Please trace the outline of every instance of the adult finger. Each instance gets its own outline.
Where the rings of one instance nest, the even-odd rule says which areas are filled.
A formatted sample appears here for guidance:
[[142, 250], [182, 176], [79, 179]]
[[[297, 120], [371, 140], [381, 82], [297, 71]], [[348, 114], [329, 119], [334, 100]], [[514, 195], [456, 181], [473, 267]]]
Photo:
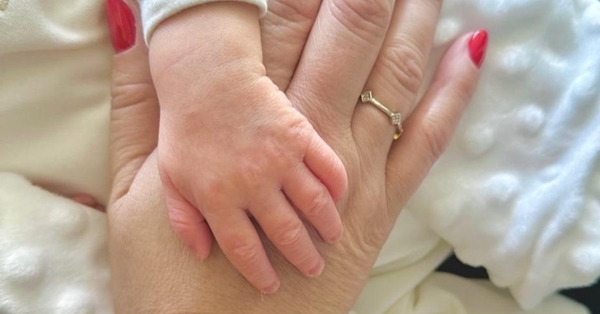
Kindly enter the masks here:
[[[465, 108], [469, 102], [474, 91], [479, 77], [479, 67], [484, 58], [487, 45], [487, 32], [481, 31], [464, 36], [457, 40], [443, 58], [433, 81], [425, 95], [406, 125], [405, 135], [393, 147], [388, 157], [387, 176], [389, 204], [397, 204], [405, 202], [415, 191], [430, 169], [440, 156], [447, 146]], [[399, 210], [399, 208], [392, 208], [389, 210]]]
[[114, 59], [111, 85], [112, 105], [110, 127], [110, 151], [114, 186], [111, 196], [113, 200], [120, 198], [128, 189], [137, 171], [146, 158], [157, 147], [159, 109], [156, 95], [150, 74], [148, 62], [148, 52], [143, 40], [138, 8], [135, 1], [107, 0], [107, 16], [114, 48], [116, 53]]
[[[406, 119], [412, 111], [423, 79], [431, 48], [442, 4], [442, 0], [423, 0], [419, 1], [400, 1], [395, 8], [391, 24], [381, 52], [365, 86], [365, 91], [372, 91], [374, 97], [395, 113], [400, 113], [402, 120]], [[398, 129], [390, 124], [390, 118], [370, 103], [357, 106], [353, 120], [356, 140], [368, 151], [374, 149], [381, 150], [389, 148], [393, 139], [393, 135]]]
[[300, 109], [315, 125], [319, 132], [323, 132], [332, 125], [339, 130], [348, 128], [356, 102], [377, 57], [384, 39], [391, 18], [394, 0], [324, 0], [298, 66], [287, 93], [293, 103], [299, 104]]
[[268, 77], [283, 91], [287, 89], [297, 65], [311, 29], [315, 20], [321, 4], [321, 0], [306, 0], [302, 1], [290, 0], [270, 0], [268, 3], [269, 10], [264, 18], [261, 19], [261, 35], [263, 51], [263, 58]]
[[269, 239], [288, 261], [298, 269], [304, 276], [313, 277], [320, 275], [324, 267], [324, 261], [317, 250], [304, 225], [291, 205], [281, 191], [277, 191], [274, 193], [269, 193], [257, 201], [251, 204], [250, 211], [263, 230], [265, 234]]

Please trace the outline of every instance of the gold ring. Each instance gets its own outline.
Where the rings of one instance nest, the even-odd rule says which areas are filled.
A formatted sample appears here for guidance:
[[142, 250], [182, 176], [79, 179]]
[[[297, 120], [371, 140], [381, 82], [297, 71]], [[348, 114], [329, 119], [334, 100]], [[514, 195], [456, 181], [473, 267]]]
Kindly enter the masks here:
[[360, 95], [361, 103], [369, 103], [373, 105], [379, 109], [387, 115], [390, 119], [392, 125], [397, 126], [397, 130], [392, 138], [395, 140], [399, 139], [403, 132], [402, 123], [402, 115], [399, 113], [395, 113], [390, 110], [374, 98], [371, 91], [365, 91]]

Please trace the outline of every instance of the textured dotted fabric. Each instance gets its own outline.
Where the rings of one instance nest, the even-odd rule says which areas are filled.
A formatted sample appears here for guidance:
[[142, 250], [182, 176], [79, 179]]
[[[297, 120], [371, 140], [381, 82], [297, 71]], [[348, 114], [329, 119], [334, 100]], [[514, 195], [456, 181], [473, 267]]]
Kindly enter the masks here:
[[589, 285], [600, 275], [600, 79], [600, 6], [600, 2], [593, 0], [489, 0], [445, 1], [444, 13], [438, 28], [435, 44], [441, 50], [460, 34], [483, 27], [489, 30], [490, 44], [479, 88], [447, 152], [409, 204], [410, 209], [455, 248], [457, 256], [467, 264], [486, 267], [493, 282], [499, 286], [508, 287], [523, 307], [529, 308], [539, 303], [542, 298], [559, 288]]
[[6, 173], [0, 173], [0, 314], [31, 314], [35, 313], [64, 314], [107, 314], [112, 313], [109, 289], [110, 276], [106, 240], [106, 218], [104, 214], [55, 195], [32, 185], [22, 177]]

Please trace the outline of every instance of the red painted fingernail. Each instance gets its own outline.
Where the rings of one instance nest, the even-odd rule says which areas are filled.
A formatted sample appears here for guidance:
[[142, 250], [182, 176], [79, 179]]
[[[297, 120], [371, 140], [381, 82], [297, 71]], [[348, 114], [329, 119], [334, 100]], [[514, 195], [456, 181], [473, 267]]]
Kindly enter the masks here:
[[128, 5], [122, 0], [106, 0], [107, 16], [111, 39], [115, 52], [119, 53], [130, 48], [134, 45], [136, 38], [136, 29], [135, 20], [132, 12]]
[[488, 40], [488, 34], [486, 30], [479, 30], [474, 32], [468, 43], [468, 47], [471, 59], [476, 66], [480, 68], [485, 58], [487, 48]]

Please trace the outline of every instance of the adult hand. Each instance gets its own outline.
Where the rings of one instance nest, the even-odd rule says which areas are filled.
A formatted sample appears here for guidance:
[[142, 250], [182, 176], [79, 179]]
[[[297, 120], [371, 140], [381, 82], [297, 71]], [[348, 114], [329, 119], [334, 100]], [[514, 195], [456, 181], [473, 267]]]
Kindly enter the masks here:
[[[179, 242], [169, 226], [154, 154], [157, 136], [158, 106], [148, 71], [146, 51], [141, 40], [131, 49], [116, 56], [113, 83], [112, 142], [114, 181], [109, 217], [111, 258], [117, 310], [126, 313], [236, 312], [253, 313], [282, 313], [292, 311], [302, 313], [341, 313], [348, 312], [368, 277], [369, 272], [403, 205], [414, 192], [446, 145], [475, 87], [485, 48], [484, 33], [469, 34], [457, 40], [446, 54], [432, 83], [419, 103], [415, 105], [441, 4], [439, 0], [403, 1], [394, 5], [395, 1], [313, 0], [301, 2], [277, 0], [270, 2], [270, 12], [263, 23], [263, 44], [268, 74], [341, 157], [348, 172], [349, 184], [348, 191], [339, 206], [345, 230], [344, 236], [339, 245], [318, 247], [327, 264], [324, 273], [317, 279], [307, 279], [298, 273], [269, 247], [270, 256], [282, 280], [282, 287], [277, 294], [265, 297], [265, 301], [235, 272], [220, 252], [214, 252], [209, 259], [200, 264]], [[405, 117], [404, 133], [399, 141], [391, 140], [395, 131], [387, 116], [372, 105], [356, 102], [363, 90], [371, 90], [376, 98]], [[252, 260], [256, 247], [248, 245], [245, 257]]]

